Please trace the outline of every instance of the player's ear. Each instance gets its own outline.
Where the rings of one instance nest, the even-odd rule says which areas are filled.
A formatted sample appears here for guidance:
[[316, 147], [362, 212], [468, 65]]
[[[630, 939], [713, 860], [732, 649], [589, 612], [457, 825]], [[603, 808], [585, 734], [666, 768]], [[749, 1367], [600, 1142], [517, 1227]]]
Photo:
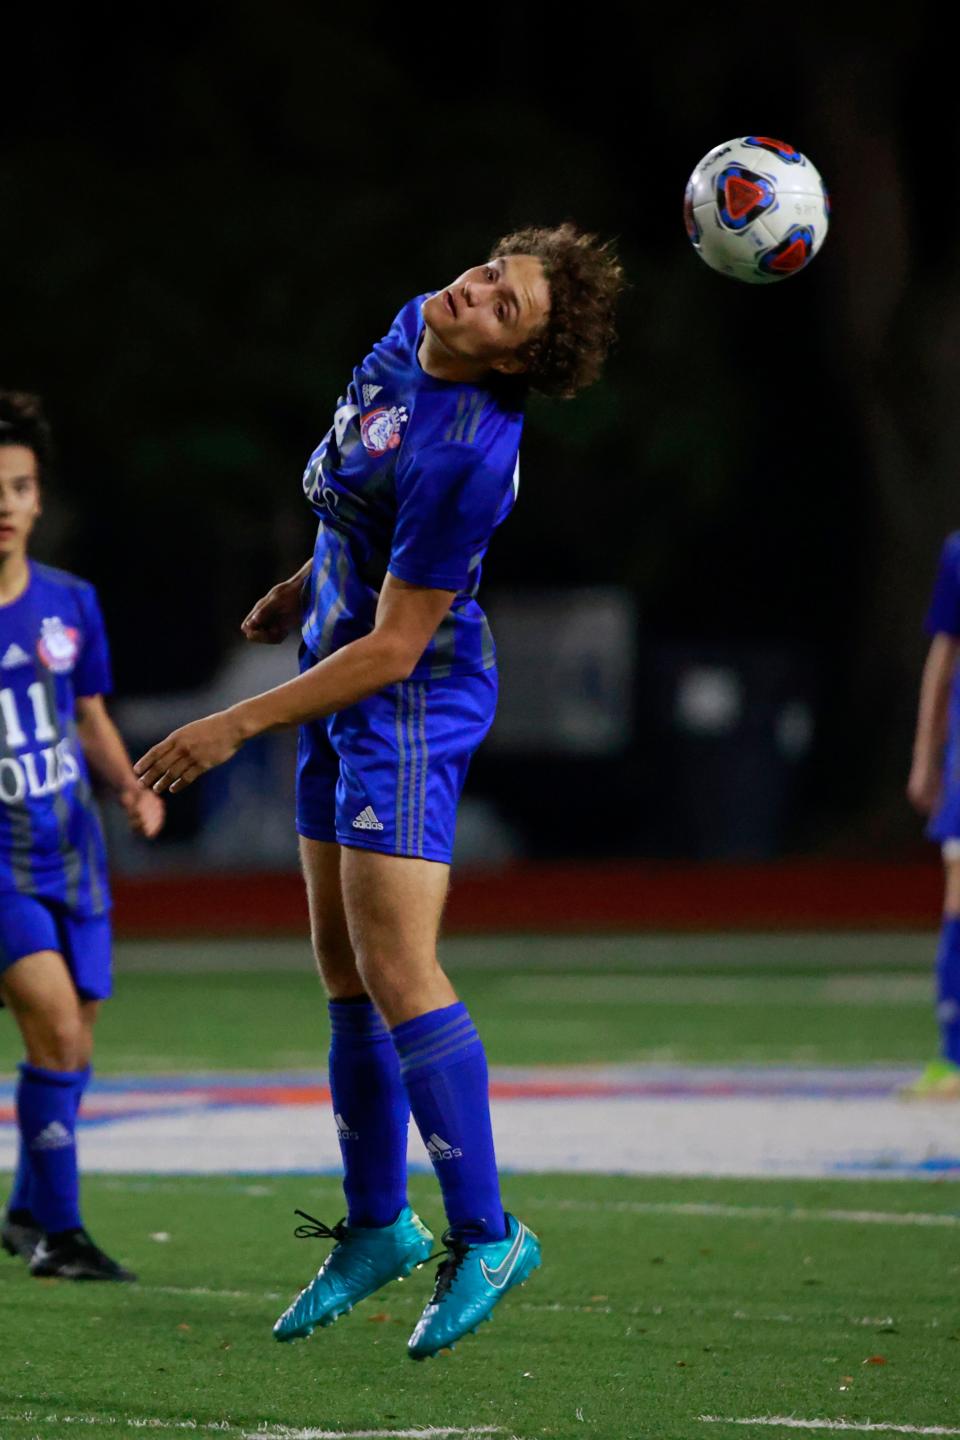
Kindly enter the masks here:
[[492, 368], [500, 374], [505, 375], [517, 375], [525, 372], [527, 368], [526, 362], [515, 352], [510, 352], [499, 360], [494, 362]]

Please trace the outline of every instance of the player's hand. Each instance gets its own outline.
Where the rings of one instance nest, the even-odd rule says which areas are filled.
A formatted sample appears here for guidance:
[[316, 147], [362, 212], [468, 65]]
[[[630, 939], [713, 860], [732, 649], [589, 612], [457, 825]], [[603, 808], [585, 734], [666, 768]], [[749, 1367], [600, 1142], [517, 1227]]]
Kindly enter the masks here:
[[277, 584], [261, 599], [253, 607], [242, 623], [241, 630], [246, 639], [255, 643], [278, 644], [301, 624], [301, 581], [289, 580]]
[[174, 731], [163, 741], [152, 747], [133, 767], [142, 787], [148, 787], [157, 794], [169, 790], [171, 794], [179, 793], [209, 769], [223, 763], [234, 755], [245, 739], [237, 720], [231, 711], [224, 711], [188, 724]]
[[916, 760], [911, 769], [906, 792], [910, 803], [922, 814], [929, 815], [936, 809], [939, 803], [942, 789], [942, 772], [939, 766]]
[[162, 799], [151, 790], [143, 788], [139, 785], [131, 784], [129, 788], [121, 792], [117, 798], [126, 815], [132, 831], [148, 839], [154, 838], [162, 828], [165, 820], [165, 805]]

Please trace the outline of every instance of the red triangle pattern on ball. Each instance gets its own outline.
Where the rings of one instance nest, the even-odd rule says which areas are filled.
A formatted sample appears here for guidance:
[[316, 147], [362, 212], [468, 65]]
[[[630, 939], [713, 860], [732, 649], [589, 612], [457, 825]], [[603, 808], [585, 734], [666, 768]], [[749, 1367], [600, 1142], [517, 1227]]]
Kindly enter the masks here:
[[740, 220], [756, 206], [763, 205], [765, 198], [763, 189], [757, 184], [741, 176], [731, 175], [726, 179], [725, 190], [726, 207], [732, 220]]
[[808, 257], [808, 250], [803, 235], [798, 237], [780, 254], [770, 262], [770, 270], [780, 273], [790, 273], [801, 268], [806, 264]]

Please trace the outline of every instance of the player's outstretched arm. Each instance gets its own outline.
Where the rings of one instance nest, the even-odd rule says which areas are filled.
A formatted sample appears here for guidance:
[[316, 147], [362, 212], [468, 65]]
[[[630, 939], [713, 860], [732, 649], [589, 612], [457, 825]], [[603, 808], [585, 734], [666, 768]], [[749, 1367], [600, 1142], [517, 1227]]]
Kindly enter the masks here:
[[293, 680], [215, 714], [181, 727], [146, 753], [133, 767], [141, 784], [158, 792], [178, 793], [206, 771], [230, 759], [245, 741], [269, 730], [289, 728], [342, 710], [390, 685], [408, 678], [454, 599], [456, 592], [409, 585], [388, 574], [380, 594], [375, 626], [371, 633], [343, 647]]
[[152, 839], [162, 828], [165, 816], [163, 803], [158, 796], [140, 786], [135, 775], [122, 738], [108, 713], [102, 695], [77, 697], [75, 708], [77, 732], [84, 755], [93, 774], [111, 789], [126, 814], [132, 830]]
[[907, 796], [915, 808], [923, 814], [930, 814], [938, 803], [942, 786], [943, 753], [947, 732], [950, 691], [960, 649], [960, 640], [940, 631], [933, 638], [925, 665], [921, 684], [912, 763], [907, 786]]
[[257, 601], [241, 624], [241, 631], [246, 639], [255, 643], [277, 644], [283, 641], [291, 632], [299, 627], [301, 620], [301, 601], [302, 587], [311, 570], [309, 559], [294, 576], [273, 586], [264, 597]]

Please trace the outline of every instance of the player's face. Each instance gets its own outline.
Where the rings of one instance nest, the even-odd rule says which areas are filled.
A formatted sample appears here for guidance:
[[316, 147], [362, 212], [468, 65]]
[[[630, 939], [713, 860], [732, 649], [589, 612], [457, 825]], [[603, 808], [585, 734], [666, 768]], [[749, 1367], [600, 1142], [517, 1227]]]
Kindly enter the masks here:
[[517, 353], [547, 321], [550, 307], [550, 287], [539, 258], [521, 254], [498, 258], [467, 270], [445, 289], [436, 293], [423, 305], [423, 319], [438, 342], [459, 360], [507, 373], [518, 373], [524, 368]]
[[35, 454], [29, 447], [17, 445], [0, 445], [0, 560], [25, 552], [28, 539], [41, 509], [38, 466]]

